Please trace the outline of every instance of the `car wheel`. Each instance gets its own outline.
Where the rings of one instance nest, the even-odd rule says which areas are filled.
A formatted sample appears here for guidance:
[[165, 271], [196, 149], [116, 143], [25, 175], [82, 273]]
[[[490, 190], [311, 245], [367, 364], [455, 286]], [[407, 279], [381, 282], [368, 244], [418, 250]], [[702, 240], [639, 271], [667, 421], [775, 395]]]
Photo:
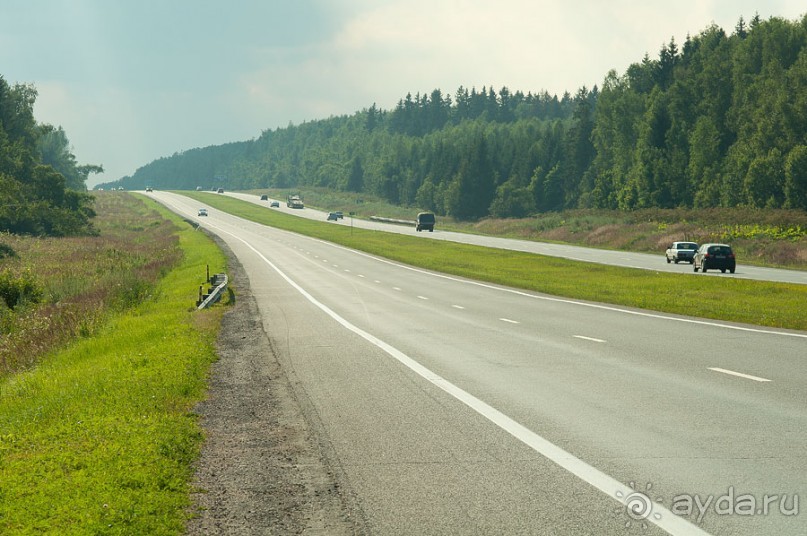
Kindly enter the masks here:
[[730, 273], [733, 274], [735, 273], [735, 268], [730, 268]]
[[702, 272], [705, 273], [707, 272], [707, 268], [706, 264], [703, 264], [702, 267]]
[[697, 265], [696, 267], [693, 262], [693, 268], [694, 272], [698, 272], [699, 269]]
[[666, 257], [666, 261], [668, 264], [672, 262], [671, 261], [669, 257]]
[[689, 262], [694, 265], [694, 259], [691, 259]]
[[725, 267], [724, 269], [723, 267], [721, 270], [721, 273], [725, 273], [726, 271]]

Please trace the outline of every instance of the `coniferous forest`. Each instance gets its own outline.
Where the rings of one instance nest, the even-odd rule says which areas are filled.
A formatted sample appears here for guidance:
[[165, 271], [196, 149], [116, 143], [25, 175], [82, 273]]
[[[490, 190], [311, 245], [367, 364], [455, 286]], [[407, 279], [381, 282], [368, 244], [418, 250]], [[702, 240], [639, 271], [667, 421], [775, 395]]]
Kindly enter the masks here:
[[670, 40], [654, 58], [647, 55], [622, 73], [608, 71], [601, 85], [560, 96], [489, 87], [407, 94], [391, 111], [373, 105], [356, 113], [264, 131], [258, 139], [190, 150], [153, 161], [110, 186], [176, 188], [224, 186], [228, 189], [280, 188], [313, 186], [377, 194], [395, 204], [428, 209], [466, 221], [487, 217], [521, 217], [540, 212], [577, 208], [621, 209], [738, 206], [807, 209], [807, 16], [797, 21], [754, 17], [749, 23], [741, 18], [730, 34], [715, 24], [680, 43]]

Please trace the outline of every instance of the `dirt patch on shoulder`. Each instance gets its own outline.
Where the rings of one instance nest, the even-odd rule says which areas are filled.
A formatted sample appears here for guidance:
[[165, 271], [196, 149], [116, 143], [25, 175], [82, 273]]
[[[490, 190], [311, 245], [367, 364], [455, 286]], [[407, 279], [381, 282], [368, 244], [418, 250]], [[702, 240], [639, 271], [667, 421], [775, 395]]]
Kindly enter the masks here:
[[[230, 252], [230, 277], [237, 289], [237, 303], [225, 314], [218, 344], [219, 360], [212, 366], [208, 399], [197, 407], [205, 433], [205, 442], [196, 470], [194, 502], [186, 533], [192, 536], [218, 534], [358, 534], [365, 532], [360, 517], [348, 507], [338, 477], [331, 469], [287, 379], [268, 336], [264, 331], [257, 305], [250, 293], [248, 277]], [[218, 243], [227, 252], [226, 244]]]

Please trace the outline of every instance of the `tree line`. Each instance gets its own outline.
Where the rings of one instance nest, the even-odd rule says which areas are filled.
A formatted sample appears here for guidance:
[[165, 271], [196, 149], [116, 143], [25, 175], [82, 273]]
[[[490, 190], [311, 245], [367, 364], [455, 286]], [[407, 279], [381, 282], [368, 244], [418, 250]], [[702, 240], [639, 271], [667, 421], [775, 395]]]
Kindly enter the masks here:
[[103, 171], [99, 165], [79, 165], [71, 151], [70, 143], [63, 129], [46, 124], [39, 124], [34, 120], [33, 107], [37, 94], [33, 85], [21, 84], [10, 85], [0, 75], [0, 231], [20, 234], [62, 236], [93, 233], [91, 220], [94, 216], [93, 197], [86, 192], [86, 179], [90, 173]]
[[654, 59], [647, 54], [623, 73], [608, 72], [601, 86], [557, 96], [488, 88], [458, 88], [453, 97], [440, 91], [406, 96], [390, 111], [374, 105], [357, 113], [264, 131], [258, 139], [183, 152], [148, 164], [116, 183], [128, 188], [218, 186], [234, 189], [317, 186], [380, 195], [392, 203], [429, 209], [461, 219], [526, 216], [532, 213], [577, 208], [613, 209], [727, 207], [739, 206], [807, 209], [807, 16], [799, 21], [753, 18], [748, 24], [742, 17], [730, 35], [714, 24], [681, 45], [670, 39]]

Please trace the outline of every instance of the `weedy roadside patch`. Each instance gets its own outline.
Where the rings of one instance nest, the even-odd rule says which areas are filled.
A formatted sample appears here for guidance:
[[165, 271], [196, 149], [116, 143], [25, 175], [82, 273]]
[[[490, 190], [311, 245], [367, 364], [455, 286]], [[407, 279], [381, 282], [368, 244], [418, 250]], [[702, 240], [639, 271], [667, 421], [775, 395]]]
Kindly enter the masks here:
[[94, 223], [99, 231], [98, 236], [55, 238], [0, 235], [0, 244], [15, 254], [0, 258], [0, 377], [36, 365], [40, 356], [77, 336], [91, 336], [110, 311], [121, 311], [147, 298], [152, 284], [168, 269], [177, 263], [182, 255], [176, 234], [177, 226], [145, 204], [126, 194], [109, 192], [96, 195], [96, 208], [98, 215]]
[[[62, 289], [65, 303], [86, 291], [92, 297], [81, 303], [110, 303], [100, 319], [78, 338], [68, 338], [42, 354], [24, 370], [6, 374], [0, 381], [0, 534], [182, 534], [187, 513], [193, 464], [202, 442], [202, 433], [192, 408], [204, 396], [206, 373], [215, 356], [214, 349], [222, 307], [199, 312], [192, 307], [205, 266], [224, 272], [226, 259], [211, 240], [149, 201], [148, 205], [130, 197], [121, 204], [138, 206], [147, 215], [130, 221], [141, 229], [122, 242], [105, 242], [94, 249], [96, 263], [80, 259], [81, 268], [64, 268], [90, 274], [92, 279], [103, 279], [107, 268], [128, 265], [128, 269], [109, 279], [112, 288], [107, 294], [69, 276], [48, 289]], [[134, 272], [147, 286], [132, 286], [122, 274]], [[127, 228], [125, 220], [113, 218], [112, 227]], [[156, 251], [138, 249], [149, 242], [158, 244]], [[78, 316], [91, 323], [91, 316]]]

